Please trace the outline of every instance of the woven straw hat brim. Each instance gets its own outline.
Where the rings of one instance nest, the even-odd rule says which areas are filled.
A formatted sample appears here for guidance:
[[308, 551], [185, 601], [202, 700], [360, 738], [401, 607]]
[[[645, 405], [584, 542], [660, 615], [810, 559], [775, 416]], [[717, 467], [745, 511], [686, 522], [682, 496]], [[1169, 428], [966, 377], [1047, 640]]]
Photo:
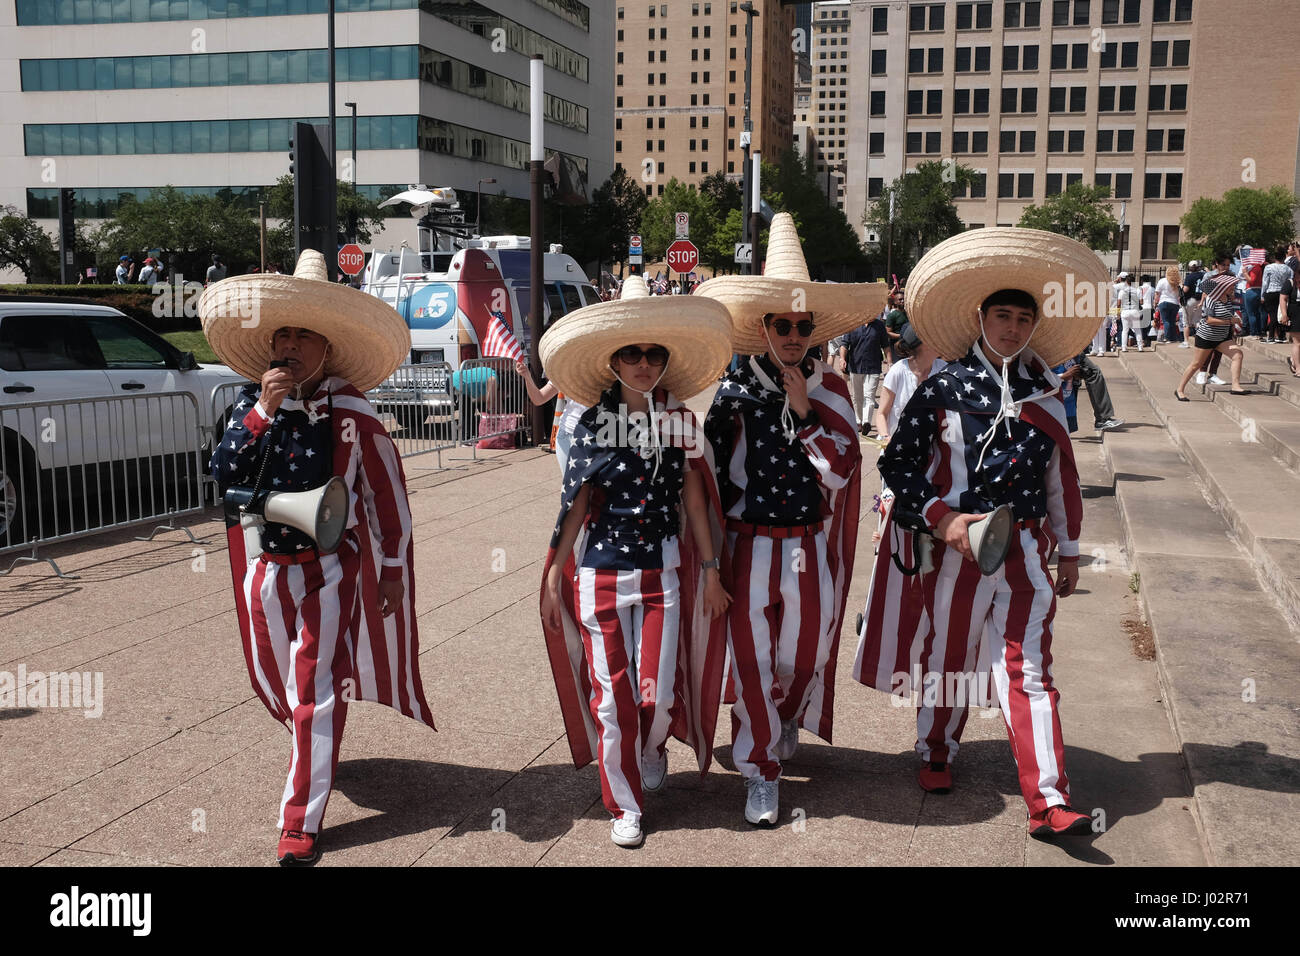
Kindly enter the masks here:
[[1013, 227], [992, 227], [967, 231], [944, 241], [929, 251], [912, 270], [908, 280], [908, 316], [920, 338], [950, 361], [963, 357], [980, 336], [978, 311], [985, 298], [1001, 289], [1020, 289], [1032, 295], [1039, 304], [1039, 321], [1027, 346], [1053, 367], [1080, 353], [1093, 338], [1109, 307], [1111, 280], [1101, 260], [1081, 242], [1051, 232]]
[[251, 381], [259, 381], [269, 365], [271, 335], [280, 327], [302, 327], [323, 335], [333, 347], [324, 372], [342, 377], [364, 392], [385, 380], [408, 357], [411, 346], [410, 332], [401, 316], [388, 304], [374, 296], [335, 283], [280, 274], [255, 274], [227, 278], [205, 288], [197, 307], [206, 339], [222, 362]]
[[762, 323], [764, 314], [796, 311], [811, 311], [816, 326], [810, 344], [824, 343], [874, 319], [884, 307], [889, 291], [884, 283], [835, 284], [766, 276], [724, 276], [710, 279], [697, 288], [694, 295], [714, 299], [727, 307], [733, 322], [733, 351], [743, 354], [761, 354], [769, 350]]
[[726, 309], [716, 302], [692, 297], [667, 296], [624, 299], [598, 303], [572, 312], [556, 322], [542, 337], [538, 351], [547, 377], [566, 395], [584, 406], [597, 404], [600, 394], [616, 381], [609, 363], [612, 354], [627, 344], [654, 343], [666, 347], [670, 354], [667, 370], [658, 384], [681, 400], [690, 398], [714, 383], [731, 358], [731, 321]]

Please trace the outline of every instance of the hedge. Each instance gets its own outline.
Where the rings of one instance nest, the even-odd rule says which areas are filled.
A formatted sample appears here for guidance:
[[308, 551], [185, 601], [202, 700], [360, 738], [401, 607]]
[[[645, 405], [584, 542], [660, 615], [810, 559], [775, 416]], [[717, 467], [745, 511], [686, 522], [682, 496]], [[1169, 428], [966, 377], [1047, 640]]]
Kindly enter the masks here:
[[[163, 300], [158, 301], [158, 311], [165, 314], [157, 316], [154, 311], [157, 298], [149, 286], [142, 284], [117, 285], [107, 284], [59, 285], [51, 284], [16, 284], [12, 285], [0, 285], [0, 296], [49, 297], [76, 299], [113, 307], [157, 332], [164, 332], [201, 329], [201, 325], [196, 315], [186, 317], [184, 308], [170, 310], [180, 315], [166, 316], [168, 302]], [[197, 299], [197, 292], [187, 295], [191, 312]]]

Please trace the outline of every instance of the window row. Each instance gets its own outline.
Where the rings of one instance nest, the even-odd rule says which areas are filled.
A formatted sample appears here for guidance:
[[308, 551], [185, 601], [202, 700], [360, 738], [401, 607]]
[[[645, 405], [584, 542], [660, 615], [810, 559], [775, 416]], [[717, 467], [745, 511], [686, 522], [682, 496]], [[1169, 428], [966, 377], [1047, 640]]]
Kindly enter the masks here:
[[[957, 30], [984, 29], [991, 29], [993, 4], [989, 2], [971, 3], [956, 3], [955, 10], [955, 26]], [[945, 6], [941, 4], [912, 4], [909, 8], [909, 32], [942, 31], [945, 26]], [[873, 21], [873, 32], [885, 32], [885, 28], [877, 29]]]
[[[1085, 149], [1085, 129], [1049, 130], [1047, 136], [1047, 153], [1083, 153]], [[1096, 131], [1098, 153], [1133, 153], [1135, 132], [1131, 130], [1100, 129]], [[998, 134], [998, 152], [1003, 153], [1036, 153], [1036, 130], [1001, 130]], [[983, 154], [988, 152], [989, 134], [983, 130], [957, 130], [952, 132], [952, 154]], [[1180, 152], [1184, 151], [1185, 131], [1181, 129], [1153, 129], [1147, 131], [1147, 152]], [[938, 154], [941, 150], [940, 131], [909, 131], [906, 135], [906, 153]], [[868, 149], [870, 155], [882, 155], [884, 151], [884, 132], [869, 132]]]
[[[121, 203], [128, 200], [146, 201], [155, 190], [148, 187], [77, 187], [73, 213], [78, 219], [87, 218], [102, 219], [116, 216]], [[187, 187], [170, 187], [185, 195], [215, 197], [247, 209], [256, 210], [260, 202], [266, 201], [267, 186], [241, 186]], [[58, 188], [28, 188], [26, 192], [28, 217], [39, 219], [56, 219], [58, 215]], [[356, 188], [359, 194], [378, 201], [386, 199], [408, 188], [404, 185], [388, 184], [359, 184]], [[399, 206], [391, 206], [378, 210], [383, 218], [405, 217], [407, 213]]]

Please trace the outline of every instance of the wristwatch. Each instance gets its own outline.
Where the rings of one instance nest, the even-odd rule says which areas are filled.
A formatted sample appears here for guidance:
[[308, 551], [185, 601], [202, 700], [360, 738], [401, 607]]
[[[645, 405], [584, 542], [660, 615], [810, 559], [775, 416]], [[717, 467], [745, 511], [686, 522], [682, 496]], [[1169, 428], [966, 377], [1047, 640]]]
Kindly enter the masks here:
[[720, 567], [720, 559], [716, 558], [708, 560], [701, 560], [701, 569], [704, 570], [713, 569], [718, 570]]

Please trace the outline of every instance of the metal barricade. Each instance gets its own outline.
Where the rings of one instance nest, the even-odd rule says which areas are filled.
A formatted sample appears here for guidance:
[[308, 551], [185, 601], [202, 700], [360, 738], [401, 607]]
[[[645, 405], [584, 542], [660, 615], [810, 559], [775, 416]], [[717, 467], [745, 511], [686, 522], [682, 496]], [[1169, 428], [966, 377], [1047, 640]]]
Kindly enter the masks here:
[[451, 366], [445, 362], [399, 366], [389, 378], [367, 392], [366, 397], [386, 424], [401, 456], [407, 458], [430, 453], [437, 454], [438, 468], [442, 468], [441, 453], [457, 446], [462, 438], [456, 413], [456, 401], [453, 391]]
[[66, 577], [51, 558], [37, 558], [37, 547], [114, 529], [164, 520], [168, 521], [157, 530], [183, 530], [195, 541], [188, 529], [176, 529], [173, 520], [204, 510], [202, 449], [205, 443], [196, 398], [187, 392], [167, 392], [145, 395], [18, 403], [0, 409], [0, 554], [30, 547], [32, 555], [15, 557], [3, 574], [22, 561], [48, 561], [60, 577]]
[[502, 442], [505, 447], [526, 446], [531, 434], [530, 402], [524, 380], [516, 373], [514, 359], [500, 357], [463, 360], [458, 371], [456, 396], [462, 443], [471, 445], [477, 451], [479, 443], [497, 439], [509, 439], [509, 444]]

